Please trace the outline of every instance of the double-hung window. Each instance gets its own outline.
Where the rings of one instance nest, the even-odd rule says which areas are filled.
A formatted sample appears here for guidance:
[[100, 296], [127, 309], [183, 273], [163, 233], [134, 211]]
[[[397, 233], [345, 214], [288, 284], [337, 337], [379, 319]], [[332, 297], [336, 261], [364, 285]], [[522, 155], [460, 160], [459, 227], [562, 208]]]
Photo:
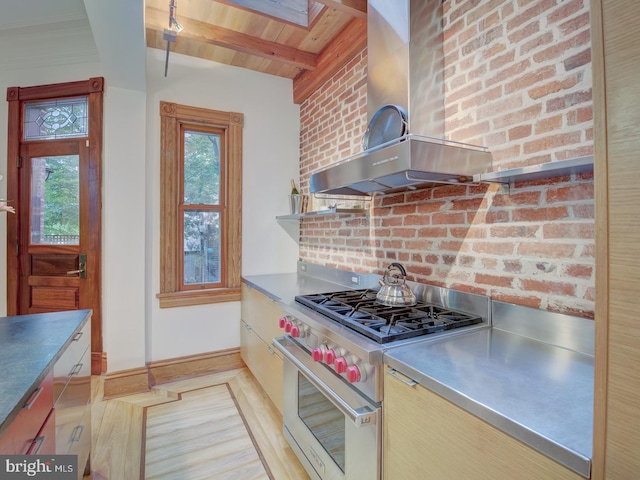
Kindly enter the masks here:
[[160, 102], [161, 126], [161, 187], [160, 292], [158, 296], [161, 308], [239, 300], [241, 272], [241, 208], [242, 136], [243, 114], [217, 111], [165, 102]]

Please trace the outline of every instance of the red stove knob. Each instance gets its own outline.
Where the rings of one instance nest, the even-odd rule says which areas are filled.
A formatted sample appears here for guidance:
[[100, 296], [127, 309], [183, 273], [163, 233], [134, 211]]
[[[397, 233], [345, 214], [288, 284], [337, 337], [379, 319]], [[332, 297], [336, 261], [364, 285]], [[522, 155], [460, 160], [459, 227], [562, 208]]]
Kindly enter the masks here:
[[279, 322], [279, 328], [284, 328], [287, 321], [287, 319], [284, 315], [283, 317], [280, 317]]
[[346, 368], [346, 374], [347, 380], [351, 383], [356, 383], [360, 381], [361, 377], [361, 373], [359, 367], [355, 365], [352, 365]]
[[286, 333], [290, 333], [293, 326], [293, 324], [292, 322], [287, 320], [284, 325], [284, 329]]
[[346, 358], [344, 357], [337, 357], [334, 362], [334, 366], [336, 373], [341, 374], [346, 372], [348, 364]]
[[323, 358], [323, 349], [319, 347], [315, 347], [311, 352], [313, 361], [316, 362], [320, 362]]
[[298, 326], [294, 325], [292, 325], [290, 333], [291, 337], [295, 338], [300, 337], [300, 329]]
[[334, 350], [330, 349], [324, 352], [324, 363], [328, 365], [332, 365], [334, 362], [336, 358], [336, 354]]

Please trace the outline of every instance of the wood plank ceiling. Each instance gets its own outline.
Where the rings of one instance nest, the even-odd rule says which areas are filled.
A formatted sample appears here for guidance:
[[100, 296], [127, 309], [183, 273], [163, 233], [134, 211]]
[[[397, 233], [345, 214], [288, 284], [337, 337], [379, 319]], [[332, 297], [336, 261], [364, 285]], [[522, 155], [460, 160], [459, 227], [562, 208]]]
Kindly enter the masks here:
[[[176, 21], [184, 28], [176, 36], [176, 41], [170, 43], [171, 52], [200, 58], [283, 77], [293, 79], [295, 103], [301, 103], [348, 61], [366, 47], [366, 0], [174, 0]], [[145, 22], [147, 46], [164, 50], [168, 46], [163, 34], [169, 26], [169, 0], [145, 0]], [[309, 3], [305, 11], [300, 9], [300, 4]]]

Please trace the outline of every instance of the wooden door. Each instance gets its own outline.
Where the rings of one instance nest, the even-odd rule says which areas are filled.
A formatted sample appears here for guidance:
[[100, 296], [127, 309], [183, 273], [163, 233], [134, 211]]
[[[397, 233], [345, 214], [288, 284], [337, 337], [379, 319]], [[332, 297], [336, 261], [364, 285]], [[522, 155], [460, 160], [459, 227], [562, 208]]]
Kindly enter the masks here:
[[84, 138], [70, 140], [30, 143], [21, 145], [20, 166], [20, 208], [18, 212], [20, 229], [18, 242], [19, 274], [18, 300], [20, 314], [26, 314], [91, 308], [91, 301], [86, 292], [94, 276], [87, 261], [87, 240], [91, 222], [82, 206], [88, 202], [89, 190], [87, 182], [81, 181], [88, 167], [88, 149]]
[[[83, 81], [22, 88], [10, 87], [7, 91], [7, 100], [9, 104], [7, 150], [7, 199], [17, 212], [7, 216], [7, 315], [14, 315], [82, 309], [92, 309], [92, 374], [99, 374], [106, 369], [106, 359], [102, 351], [101, 304], [101, 171], [103, 92], [103, 79], [98, 77]], [[61, 135], [50, 138], [33, 138], [26, 135], [25, 106], [31, 102], [72, 101], [79, 97], [86, 98], [86, 124], [80, 135]]]

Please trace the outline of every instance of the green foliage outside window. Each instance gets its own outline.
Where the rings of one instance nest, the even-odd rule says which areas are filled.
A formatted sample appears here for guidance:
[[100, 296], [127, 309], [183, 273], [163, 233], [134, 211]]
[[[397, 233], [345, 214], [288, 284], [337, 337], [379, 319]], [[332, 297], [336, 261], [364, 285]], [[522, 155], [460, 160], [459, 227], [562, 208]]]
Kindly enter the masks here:
[[47, 236], [52, 235], [79, 235], [79, 171], [78, 156], [64, 156], [48, 157], [46, 160], [47, 178], [45, 182], [44, 234]]
[[218, 209], [220, 201], [220, 135], [206, 132], [184, 131], [184, 214], [183, 218], [184, 236], [184, 284], [215, 283], [220, 281], [220, 244], [221, 234], [220, 215]]

